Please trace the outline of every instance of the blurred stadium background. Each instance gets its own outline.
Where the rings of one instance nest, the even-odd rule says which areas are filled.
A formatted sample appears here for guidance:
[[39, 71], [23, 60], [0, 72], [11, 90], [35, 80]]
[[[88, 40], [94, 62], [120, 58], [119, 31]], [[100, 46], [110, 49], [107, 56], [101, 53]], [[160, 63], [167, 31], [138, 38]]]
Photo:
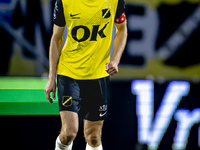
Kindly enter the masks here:
[[[147, 149], [152, 150], [200, 150], [200, 54], [200, 0], [125, 0], [128, 32], [128, 41], [119, 66], [119, 73], [111, 78], [111, 91], [108, 117], [105, 121], [102, 139], [105, 150], [143, 150]], [[0, 0], [0, 41], [1, 49], [0, 62], [1, 66], [0, 73], [0, 112], [2, 145], [8, 146], [8, 149], [24, 149], [35, 150], [54, 149], [54, 143], [60, 129], [60, 120], [56, 99], [51, 106], [45, 98], [44, 89], [48, 75], [48, 52], [49, 44], [52, 32], [52, 19], [55, 0]], [[83, 145], [85, 145], [82, 130], [83, 124], [80, 118], [80, 129], [77, 137], [75, 141], [73, 150], [84, 150]]]

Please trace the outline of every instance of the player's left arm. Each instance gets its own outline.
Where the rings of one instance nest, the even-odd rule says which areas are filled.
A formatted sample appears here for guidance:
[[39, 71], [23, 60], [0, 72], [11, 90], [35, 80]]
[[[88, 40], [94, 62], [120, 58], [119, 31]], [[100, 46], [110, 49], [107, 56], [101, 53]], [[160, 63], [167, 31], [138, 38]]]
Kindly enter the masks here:
[[116, 30], [115, 39], [114, 37], [113, 46], [113, 54], [111, 60], [106, 65], [106, 69], [107, 73], [111, 75], [115, 75], [118, 71], [118, 65], [120, 61], [121, 57], [125, 47], [127, 38], [127, 29], [126, 20], [122, 23], [116, 23], [115, 21]]

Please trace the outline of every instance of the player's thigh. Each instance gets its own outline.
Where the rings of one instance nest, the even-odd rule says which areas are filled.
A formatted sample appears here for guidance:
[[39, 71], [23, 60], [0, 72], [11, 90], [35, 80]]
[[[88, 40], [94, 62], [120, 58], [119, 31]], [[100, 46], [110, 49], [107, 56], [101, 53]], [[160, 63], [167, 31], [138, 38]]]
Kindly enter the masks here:
[[103, 124], [104, 121], [102, 120], [98, 121], [94, 121], [84, 120], [84, 135], [86, 139], [87, 140], [91, 140], [93, 138], [99, 138], [101, 137], [101, 133]]
[[70, 111], [60, 111], [61, 122], [62, 122], [61, 134], [69, 134], [67, 135], [72, 134], [74, 137], [77, 133], [78, 131], [79, 126], [78, 128], [79, 123], [78, 114], [74, 112]]

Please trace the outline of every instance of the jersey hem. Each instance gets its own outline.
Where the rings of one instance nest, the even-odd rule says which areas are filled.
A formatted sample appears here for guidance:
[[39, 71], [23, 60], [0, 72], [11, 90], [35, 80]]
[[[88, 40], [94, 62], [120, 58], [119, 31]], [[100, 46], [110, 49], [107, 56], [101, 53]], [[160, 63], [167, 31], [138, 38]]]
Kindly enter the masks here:
[[61, 75], [77, 80], [93, 80], [102, 78], [110, 76], [108, 75], [110, 74], [100, 76], [92, 77], [87, 77], [89, 78], [85, 77], [82, 77], [72, 76], [62, 73], [57, 73], [57, 75]]

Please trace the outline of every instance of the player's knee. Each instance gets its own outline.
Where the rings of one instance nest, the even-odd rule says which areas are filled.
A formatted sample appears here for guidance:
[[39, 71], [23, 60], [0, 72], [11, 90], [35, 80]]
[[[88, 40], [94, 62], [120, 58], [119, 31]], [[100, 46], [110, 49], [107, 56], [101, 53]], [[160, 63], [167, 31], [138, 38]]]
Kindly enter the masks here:
[[76, 135], [77, 134], [67, 134], [60, 136], [60, 139], [62, 143], [66, 145], [70, 145], [73, 140], [75, 139]]
[[63, 144], [70, 145], [71, 143], [75, 138], [77, 134], [77, 131], [73, 130], [69, 130], [65, 129], [61, 131], [60, 135], [60, 139]]
[[88, 144], [94, 147], [98, 146], [99, 144], [100, 146], [101, 140], [101, 135], [95, 132], [92, 133], [88, 135], [86, 135], [86, 140]]
[[90, 138], [90, 142], [92, 146], [97, 146], [97, 143], [99, 143], [99, 138], [100, 140], [99, 136], [91, 136]]

